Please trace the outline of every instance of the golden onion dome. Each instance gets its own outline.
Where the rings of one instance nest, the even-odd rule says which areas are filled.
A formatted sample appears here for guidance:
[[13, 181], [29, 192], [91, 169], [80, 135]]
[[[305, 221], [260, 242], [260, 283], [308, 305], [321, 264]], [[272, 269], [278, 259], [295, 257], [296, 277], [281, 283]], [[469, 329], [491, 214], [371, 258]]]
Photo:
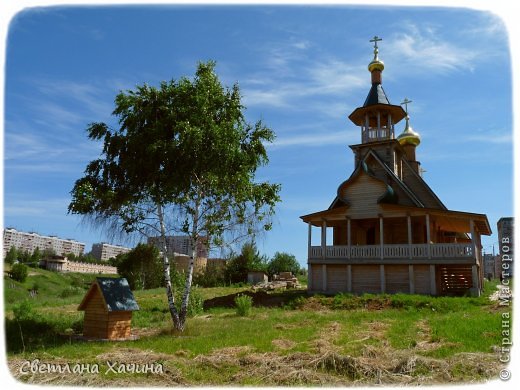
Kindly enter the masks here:
[[369, 71], [372, 72], [375, 70], [383, 71], [384, 69], [384, 62], [380, 60], [377, 58], [376, 58], [371, 62], [369, 63], [368, 68]]
[[407, 114], [406, 119], [406, 123], [404, 131], [397, 137], [397, 141], [402, 145], [412, 145], [417, 146], [420, 144], [421, 140], [420, 135], [412, 129], [411, 125], [409, 123], [409, 117]]

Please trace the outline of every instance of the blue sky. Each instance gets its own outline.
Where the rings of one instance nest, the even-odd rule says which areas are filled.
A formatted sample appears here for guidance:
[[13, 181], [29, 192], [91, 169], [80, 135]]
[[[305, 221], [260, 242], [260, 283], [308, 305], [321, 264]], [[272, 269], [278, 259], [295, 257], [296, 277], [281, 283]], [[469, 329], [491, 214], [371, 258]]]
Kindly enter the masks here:
[[[372, 58], [371, 36], [381, 36], [380, 57], [386, 64], [382, 83], [393, 105], [407, 97], [414, 102], [409, 106], [412, 127], [423, 137], [416, 156], [426, 171], [423, 177], [449, 209], [485, 213], [495, 234], [498, 218], [513, 215], [513, 194], [511, 68], [507, 33], [500, 19], [490, 13], [459, 8], [369, 7], [341, 6], [263, 6], [51, 7], [25, 10], [12, 20], [8, 31], [5, 82], [4, 164], [4, 225], [23, 230], [74, 238], [87, 244], [108, 240], [100, 232], [80, 224], [80, 218], [66, 214], [74, 181], [81, 177], [87, 163], [98, 156], [102, 145], [87, 140], [85, 128], [92, 121], [115, 122], [111, 116], [115, 94], [143, 83], [156, 85], [163, 80], [193, 75], [198, 60], [217, 60], [217, 73], [225, 84], [239, 83], [250, 122], [261, 119], [277, 133], [277, 141], [269, 147], [270, 164], [258, 172], [258, 179], [282, 183], [282, 198], [273, 229], [258, 242], [259, 249], [268, 256], [279, 250], [294, 253], [302, 264], [306, 263], [307, 227], [298, 216], [327, 208], [334, 198], [338, 185], [353, 172], [353, 155], [347, 145], [360, 143], [360, 131], [346, 117], [363, 103], [371, 85], [367, 65]], [[496, 241], [496, 234], [482, 240], [487, 252]]]

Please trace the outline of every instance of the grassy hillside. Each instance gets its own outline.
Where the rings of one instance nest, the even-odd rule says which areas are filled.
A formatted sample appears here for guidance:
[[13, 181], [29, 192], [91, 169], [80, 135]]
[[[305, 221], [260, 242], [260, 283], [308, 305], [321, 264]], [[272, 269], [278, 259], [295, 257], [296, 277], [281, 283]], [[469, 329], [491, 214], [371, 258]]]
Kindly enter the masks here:
[[[80, 299], [97, 276], [105, 276], [98, 274], [64, 273], [53, 272], [37, 268], [28, 268], [29, 274], [24, 283], [20, 283], [4, 276], [4, 296], [6, 307], [6, 311], [12, 309], [12, 305], [20, 302], [26, 299], [30, 300], [33, 305], [37, 307], [41, 306], [50, 307], [76, 302]], [[30, 290], [36, 290], [37, 293], [33, 296], [30, 295]]]
[[[133, 292], [142, 310], [134, 313], [132, 322], [133, 332], [139, 336], [139, 340], [122, 342], [82, 342], [71, 339], [69, 333], [81, 331], [82, 314], [76, 311], [84, 292], [84, 284], [96, 275], [62, 275], [36, 270], [23, 285], [6, 286], [7, 316], [13, 319], [13, 310], [19, 310], [16, 300], [27, 298], [27, 290], [36, 281], [41, 284], [39, 296], [29, 299], [26, 319], [7, 321], [9, 363], [13, 374], [21, 380], [36, 383], [109, 386], [150, 385], [319, 385], [384, 384], [424, 384], [481, 381], [497, 377], [500, 367], [495, 350], [501, 343], [501, 313], [507, 309], [488, 299], [496, 284], [488, 282], [484, 297], [477, 298], [456, 298], [409, 295], [370, 295], [356, 296], [341, 294], [333, 297], [309, 296], [304, 292], [294, 291], [252, 294], [247, 288], [230, 287], [199, 289], [205, 300], [205, 313], [188, 319], [186, 330], [181, 335], [172, 331], [164, 289]], [[48, 362], [96, 362], [102, 366], [100, 373], [85, 376], [54, 374], [21, 375], [17, 370], [25, 359], [36, 359]], [[163, 374], [105, 374], [107, 362], [162, 363], [165, 370]], [[250, 317], [238, 317], [232, 303], [237, 293], [253, 295], [254, 306]], [[78, 288], [77, 294], [59, 298], [70, 287]]]

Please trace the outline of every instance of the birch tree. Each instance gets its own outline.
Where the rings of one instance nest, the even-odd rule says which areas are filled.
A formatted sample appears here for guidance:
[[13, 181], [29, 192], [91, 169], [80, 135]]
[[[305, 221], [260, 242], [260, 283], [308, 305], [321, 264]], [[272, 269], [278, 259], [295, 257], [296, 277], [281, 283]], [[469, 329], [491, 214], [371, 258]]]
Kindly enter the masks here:
[[[161, 83], [158, 88], [145, 85], [117, 94], [113, 114], [119, 124], [113, 128], [103, 122], [91, 123], [86, 130], [91, 140], [104, 143], [100, 157], [87, 165], [83, 177], [77, 180], [71, 192], [72, 199], [68, 209], [69, 213], [83, 215], [87, 222], [127, 234], [137, 233], [145, 237], [160, 236], [161, 240], [164, 281], [169, 308], [174, 328], [184, 330], [197, 250], [202, 241], [219, 246], [271, 227], [271, 218], [279, 200], [280, 185], [255, 181], [256, 170], [269, 162], [264, 144], [274, 141], [274, 132], [259, 121], [253, 124], [246, 122], [238, 83], [230, 88], [223, 86], [216, 75], [214, 62], [200, 63], [192, 80], [186, 77]], [[172, 287], [166, 237], [173, 234], [182, 234], [190, 236], [191, 252], [180, 309], [175, 308], [175, 295]]]

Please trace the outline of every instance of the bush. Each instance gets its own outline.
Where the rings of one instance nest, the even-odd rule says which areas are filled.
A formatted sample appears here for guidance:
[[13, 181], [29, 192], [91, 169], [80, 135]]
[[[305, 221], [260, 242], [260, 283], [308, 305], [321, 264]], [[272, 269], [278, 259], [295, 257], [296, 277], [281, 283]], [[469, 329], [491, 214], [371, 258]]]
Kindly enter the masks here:
[[240, 316], [249, 316], [251, 311], [253, 301], [251, 296], [245, 295], [240, 294], [235, 297], [236, 313]]
[[77, 287], [69, 286], [60, 292], [59, 295], [60, 298], [66, 298], [71, 296], [83, 294], [84, 293], [84, 289]]
[[12, 279], [22, 283], [26, 280], [28, 273], [27, 266], [23, 264], [19, 263], [18, 264], [14, 264], [11, 269], [11, 277]]

